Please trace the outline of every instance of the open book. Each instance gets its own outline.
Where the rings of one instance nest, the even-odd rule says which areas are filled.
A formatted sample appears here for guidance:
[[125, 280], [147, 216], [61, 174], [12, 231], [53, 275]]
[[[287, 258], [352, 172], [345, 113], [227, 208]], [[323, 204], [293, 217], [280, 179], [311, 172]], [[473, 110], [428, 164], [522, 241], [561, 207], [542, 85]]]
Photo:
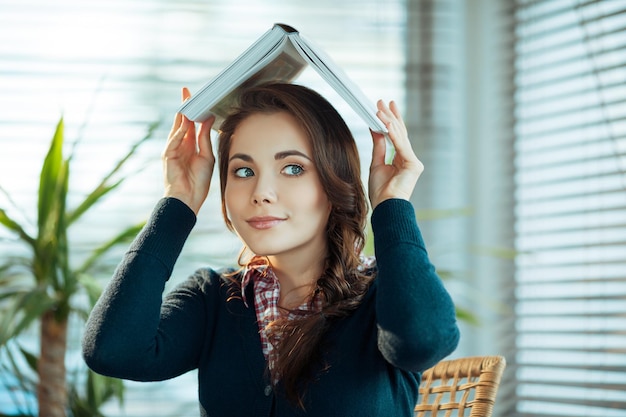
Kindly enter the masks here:
[[376, 107], [367, 98], [358, 86], [350, 80], [341, 68], [336, 65], [328, 55], [305, 39], [296, 29], [284, 24], [275, 24], [272, 28], [264, 34], [214, 78], [206, 84], [179, 108], [179, 112], [196, 122], [202, 122], [212, 115], [216, 115], [215, 129], [219, 129], [223, 120], [237, 100], [238, 96], [244, 88], [268, 82], [293, 82], [308, 64], [315, 69], [324, 80], [345, 100], [374, 132], [387, 133], [385, 126], [376, 116]]

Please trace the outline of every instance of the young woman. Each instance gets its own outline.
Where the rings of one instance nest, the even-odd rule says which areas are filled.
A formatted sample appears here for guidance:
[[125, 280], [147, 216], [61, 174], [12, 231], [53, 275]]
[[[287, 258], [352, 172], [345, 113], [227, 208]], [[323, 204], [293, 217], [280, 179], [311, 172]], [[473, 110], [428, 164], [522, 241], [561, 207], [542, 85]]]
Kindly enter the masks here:
[[374, 144], [368, 185], [376, 263], [361, 257], [368, 205], [360, 178], [360, 163], [354, 139], [341, 117], [323, 97], [305, 87], [278, 83], [249, 89], [219, 130], [218, 159], [223, 213], [227, 226], [237, 233], [244, 245], [238, 269], [218, 271], [206, 268], [198, 271], [161, 300], [163, 289], [209, 189], [214, 163], [210, 139], [211, 120], [202, 124], [197, 136], [194, 124], [177, 113], [163, 156], [166, 196], [160, 200], [147, 224], [131, 246], [88, 320], [83, 345], [85, 361], [97, 372], [114, 377], [145, 381], [165, 380], [197, 368], [201, 416], [412, 416], [421, 373], [455, 350], [459, 337], [453, 304], [428, 258], [409, 198], [423, 168], [412, 149], [397, 105], [378, 103], [378, 116], [387, 127], [396, 152], [392, 164], [385, 164], [385, 137], [372, 133]]

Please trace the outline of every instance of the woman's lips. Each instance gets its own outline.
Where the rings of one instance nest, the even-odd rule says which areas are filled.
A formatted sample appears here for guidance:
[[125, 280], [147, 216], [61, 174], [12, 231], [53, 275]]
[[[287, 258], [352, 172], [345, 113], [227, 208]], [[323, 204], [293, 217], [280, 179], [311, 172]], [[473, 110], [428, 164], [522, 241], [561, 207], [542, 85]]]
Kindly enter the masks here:
[[247, 220], [247, 223], [252, 227], [259, 230], [268, 229], [273, 227], [279, 224], [285, 220], [284, 218], [280, 218], [269, 216], [263, 216], [261, 217], [254, 217]]

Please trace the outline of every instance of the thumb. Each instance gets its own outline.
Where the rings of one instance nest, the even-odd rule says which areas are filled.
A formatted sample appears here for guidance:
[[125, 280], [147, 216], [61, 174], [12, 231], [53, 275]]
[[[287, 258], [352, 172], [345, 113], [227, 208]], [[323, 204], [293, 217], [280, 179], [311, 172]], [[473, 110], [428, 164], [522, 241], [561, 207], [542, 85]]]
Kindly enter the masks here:
[[386, 141], [384, 135], [370, 130], [373, 142], [372, 157], [370, 168], [373, 168], [385, 164], [386, 148]]

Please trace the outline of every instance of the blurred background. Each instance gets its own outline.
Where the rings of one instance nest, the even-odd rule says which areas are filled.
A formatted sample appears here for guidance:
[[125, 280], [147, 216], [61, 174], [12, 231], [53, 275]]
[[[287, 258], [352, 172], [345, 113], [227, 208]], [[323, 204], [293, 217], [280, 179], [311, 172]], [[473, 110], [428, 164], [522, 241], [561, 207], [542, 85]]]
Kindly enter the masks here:
[[[38, 185], [42, 165], [58, 120], [64, 117], [66, 154], [72, 153], [68, 206], [76, 206], [155, 123], [159, 124], [124, 167], [125, 182], [85, 214], [69, 231], [71, 263], [84, 259], [116, 231], [146, 219], [162, 192], [160, 154], [184, 85], [196, 91], [276, 22], [288, 23], [327, 52], [373, 101], [395, 99], [403, 111], [415, 149], [426, 167], [412, 198], [432, 258], [461, 311], [462, 341], [454, 356], [502, 354], [508, 363], [498, 396], [496, 416], [626, 416], [626, 0], [318, 0], [262, 1], [240, 0], [56, 0], [0, 0], [0, 208], [33, 231], [36, 227]], [[198, 416], [195, 374], [191, 373], [166, 382], [141, 384], [126, 381], [123, 404], [113, 398], [99, 408], [104, 416]], [[240, 248], [236, 239], [224, 228], [215, 186], [171, 278], [170, 287], [186, 278], [196, 267], [232, 265]], [[28, 352], [38, 352], [38, 330], [33, 327], [0, 348], [0, 415], [36, 415], [36, 398], [15, 374], [16, 366], [28, 375]], [[310, 69], [297, 80], [321, 92], [332, 101], [348, 121], [361, 148], [364, 178], [369, 164], [370, 136], [362, 120]], [[80, 390], [86, 378], [78, 349], [83, 323], [79, 315], [70, 319], [67, 356], [68, 380]], [[0, 266], [28, 252], [8, 230], [0, 228]], [[105, 284], [126, 246], [120, 245], [108, 251], [94, 277]], [[85, 294], [78, 293], [76, 303], [87, 303]], [[0, 285], [11, 286], [11, 280], [0, 278]]]

